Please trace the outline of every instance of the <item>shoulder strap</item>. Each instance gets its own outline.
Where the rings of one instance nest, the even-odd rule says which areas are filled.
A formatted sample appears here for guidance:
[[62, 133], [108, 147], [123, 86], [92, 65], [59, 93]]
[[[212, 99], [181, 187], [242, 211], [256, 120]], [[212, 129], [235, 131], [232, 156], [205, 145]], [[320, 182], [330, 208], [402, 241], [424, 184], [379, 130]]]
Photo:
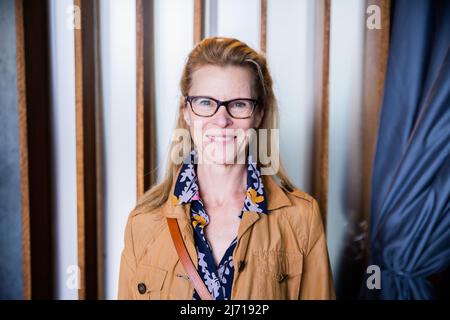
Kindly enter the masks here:
[[178, 223], [176, 218], [167, 218], [167, 221], [170, 233], [177, 252], [182, 264], [190, 279], [196, 291], [199, 295], [202, 300], [214, 300], [199, 275], [195, 267], [187, 250], [184, 242], [181, 235]]

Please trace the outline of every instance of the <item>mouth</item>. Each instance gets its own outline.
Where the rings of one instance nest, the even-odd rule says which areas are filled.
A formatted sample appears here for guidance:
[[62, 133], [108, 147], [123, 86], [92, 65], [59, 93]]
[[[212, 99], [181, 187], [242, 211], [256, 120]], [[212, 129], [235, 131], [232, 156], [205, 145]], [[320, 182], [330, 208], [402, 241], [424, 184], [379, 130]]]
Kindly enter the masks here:
[[223, 143], [223, 144], [230, 143], [234, 142], [236, 140], [236, 136], [234, 135], [206, 135], [206, 137], [210, 142]]

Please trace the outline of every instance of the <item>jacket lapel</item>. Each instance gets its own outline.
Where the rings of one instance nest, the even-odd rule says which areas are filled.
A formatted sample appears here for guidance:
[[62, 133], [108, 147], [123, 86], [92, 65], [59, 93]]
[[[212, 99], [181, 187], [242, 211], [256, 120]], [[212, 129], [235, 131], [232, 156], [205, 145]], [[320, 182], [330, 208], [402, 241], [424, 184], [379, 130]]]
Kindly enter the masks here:
[[250, 211], [245, 211], [243, 214], [242, 219], [240, 223], [238, 231], [237, 244], [233, 257], [235, 268], [239, 268], [240, 263], [245, 260], [246, 252], [248, 247], [249, 237], [251, 233], [250, 229], [261, 217], [259, 213]]
[[184, 215], [184, 219], [179, 219], [178, 221], [182, 235], [184, 241], [188, 252], [192, 260], [195, 267], [198, 268], [198, 259], [196, 247], [195, 248], [194, 232], [190, 217], [190, 203], [177, 207], [182, 207]]
[[[173, 187], [165, 206], [162, 214], [166, 217], [172, 217], [177, 219], [183, 239], [189, 254], [196, 268], [198, 268], [198, 257], [195, 245], [193, 230], [190, 217], [190, 203], [182, 205], [174, 205], [172, 202]], [[233, 259], [235, 267], [235, 275], [233, 281], [233, 288], [235, 287], [235, 283], [239, 276], [241, 264], [245, 263], [252, 228], [255, 223], [260, 219], [262, 214], [252, 211], [244, 211], [242, 217], [238, 231], [237, 241], [237, 246], [233, 255]], [[291, 202], [284, 192], [274, 180], [273, 176], [262, 176], [267, 198], [267, 215], [272, 211], [291, 205]], [[232, 299], [234, 296], [234, 288], [232, 291]], [[176, 260], [179, 261], [179, 256]]]
[[[276, 183], [271, 176], [263, 176], [264, 183], [264, 187], [266, 190], [267, 201], [267, 205], [268, 211], [272, 211], [279, 209], [286, 206], [290, 206], [291, 202], [284, 192]], [[242, 238], [249, 230], [260, 218], [262, 214], [252, 211], [245, 211], [239, 226], [238, 233], [238, 240], [239, 242]], [[270, 212], [266, 213], [270, 215]]]
[[[245, 263], [246, 258], [249, 245], [250, 237], [254, 225], [261, 217], [261, 213], [250, 211], [243, 212], [243, 214], [238, 231], [238, 241], [236, 249], [233, 255], [233, 259], [235, 267], [235, 270], [233, 282], [232, 299], [235, 297], [235, 284], [239, 277], [240, 271], [240, 266]], [[291, 202], [284, 192], [277, 184], [272, 176], [263, 176], [263, 181], [268, 203], [267, 204], [268, 212], [266, 213], [270, 216], [270, 212], [292, 204]]]
[[[188, 252], [196, 268], [198, 267], [198, 258], [195, 246], [193, 231], [193, 228], [190, 219], [190, 203], [182, 205], [173, 205], [170, 198], [166, 203], [163, 212], [164, 218], [176, 218], [179, 226], [182, 237]], [[177, 255], [177, 261], [180, 259]]]

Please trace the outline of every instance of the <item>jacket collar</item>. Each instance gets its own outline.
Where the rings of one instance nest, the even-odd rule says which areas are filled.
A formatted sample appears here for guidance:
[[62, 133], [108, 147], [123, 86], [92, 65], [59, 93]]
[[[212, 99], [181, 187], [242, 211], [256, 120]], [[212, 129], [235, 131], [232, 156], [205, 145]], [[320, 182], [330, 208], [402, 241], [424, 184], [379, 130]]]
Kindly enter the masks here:
[[[263, 181], [266, 195], [267, 199], [267, 210], [272, 211], [284, 207], [292, 205], [284, 190], [278, 185], [273, 176], [264, 175], [266, 176], [262, 176]], [[182, 165], [178, 170], [173, 180], [171, 191], [162, 211], [165, 217], [170, 217], [190, 221], [190, 203], [179, 205], [175, 204], [172, 197], [178, 176], [182, 168]]]
[[268, 200], [268, 210], [271, 211], [282, 208], [282, 207], [291, 206], [292, 204], [285, 192], [278, 184], [275, 180], [273, 176], [264, 175], [263, 178], [264, 185], [266, 189]]
[[[198, 258], [194, 240], [192, 223], [190, 221], [190, 202], [179, 206], [172, 198], [177, 178], [175, 178], [168, 199], [163, 207], [162, 214], [167, 218], [177, 218], [181, 233], [187, 249], [196, 269], [198, 267]], [[237, 249], [233, 255], [233, 260], [240, 264], [246, 257], [250, 234], [249, 229], [261, 218], [262, 214], [252, 211], [244, 211], [239, 227], [237, 236], [238, 242]], [[263, 181], [266, 192], [267, 200], [267, 210], [272, 211], [292, 204], [281, 187], [279, 187], [272, 176], [263, 176]], [[181, 167], [177, 173], [176, 177], [178, 177]]]

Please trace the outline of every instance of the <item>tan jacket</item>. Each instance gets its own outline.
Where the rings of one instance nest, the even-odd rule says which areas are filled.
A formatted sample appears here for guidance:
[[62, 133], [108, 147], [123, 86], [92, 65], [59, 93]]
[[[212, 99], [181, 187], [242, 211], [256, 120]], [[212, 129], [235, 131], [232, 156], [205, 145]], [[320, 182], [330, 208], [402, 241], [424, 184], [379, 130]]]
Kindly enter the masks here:
[[[335, 296], [324, 231], [317, 203], [311, 196], [298, 190], [288, 192], [278, 186], [273, 177], [263, 176], [263, 181], [268, 202], [268, 215], [254, 212], [244, 212], [238, 231], [238, 242], [233, 255], [235, 269], [231, 299], [334, 299]], [[173, 206], [170, 199], [162, 206], [151, 212], [137, 213], [133, 211], [129, 216], [125, 232], [125, 245], [121, 259], [118, 299], [192, 299], [194, 289], [185, 272], [172, 242], [165, 218], [176, 217], [187, 248], [196, 267], [198, 263], [190, 217], [189, 203], [183, 206]]]

